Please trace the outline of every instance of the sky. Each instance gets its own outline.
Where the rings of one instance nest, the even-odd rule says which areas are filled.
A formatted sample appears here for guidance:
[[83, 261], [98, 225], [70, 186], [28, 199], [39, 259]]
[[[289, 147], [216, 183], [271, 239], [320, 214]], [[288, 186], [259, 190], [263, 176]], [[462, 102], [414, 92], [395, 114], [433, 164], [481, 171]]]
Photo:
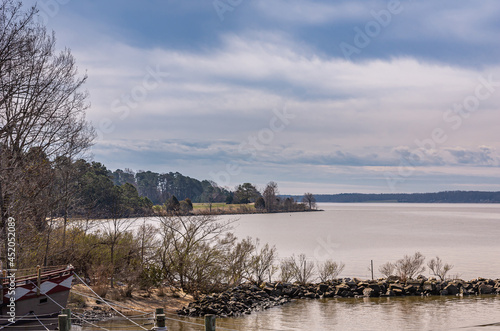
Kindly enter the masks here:
[[[270, 181], [276, 181], [282, 194], [429, 192], [449, 190], [500, 190], [500, 2], [493, 0], [474, 1], [454, 0], [360, 1], [286, 0], [40, 0], [38, 20], [55, 32], [59, 49], [69, 48], [75, 57], [81, 74], [87, 74], [90, 107], [86, 114], [98, 134], [91, 152], [94, 159], [112, 169], [152, 170], [161, 173], [175, 171], [201, 180], [207, 179], [229, 188], [244, 182], [252, 182], [262, 189]], [[25, 0], [22, 4], [33, 5], [37, 1]]]

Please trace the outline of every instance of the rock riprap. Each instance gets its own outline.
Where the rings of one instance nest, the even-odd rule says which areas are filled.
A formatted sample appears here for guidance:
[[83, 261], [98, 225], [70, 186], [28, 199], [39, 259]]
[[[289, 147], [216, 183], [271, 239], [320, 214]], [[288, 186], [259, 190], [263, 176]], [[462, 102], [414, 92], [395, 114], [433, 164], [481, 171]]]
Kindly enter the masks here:
[[500, 294], [500, 279], [495, 280], [479, 278], [471, 281], [455, 280], [440, 281], [433, 278], [429, 279], [423, 277], [413, 280], [402, 281], [394, 277], [385, 279], [371, 280], [365, 280], [345, 278], [321, 283], [304, 285], [278, 282], [272, 283], [264, 283], [259, 286], [249, 283], [241, 285], [217, 294], [207, 295], [176, 312], [180, 315], [196, 317], [208, 314], [213, 314], [219, 317], [231, 317], [266, 309], [287, 303], [294, 299], [346, 298], [353, 297], [376, 297], [411, 296], [451, 295], [483, 295]]

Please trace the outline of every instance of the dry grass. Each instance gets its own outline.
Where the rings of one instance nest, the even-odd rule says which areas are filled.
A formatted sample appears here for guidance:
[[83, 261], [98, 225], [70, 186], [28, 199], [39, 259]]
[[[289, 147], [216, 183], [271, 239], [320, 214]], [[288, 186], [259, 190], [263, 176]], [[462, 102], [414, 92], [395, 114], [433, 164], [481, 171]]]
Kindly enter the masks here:
[[[169, 288], [159, 289], [153, 289], [149, 291], [137, 289], [131, 291], [131, 297], [127, 297], [123, 295], [126, 286], [121, 287], [117, 286], [114, 289], [108, 288], [106, 298], [122, 306], [146, 312], [152, 312], [157, 308], [163, 308], [168, 312], [173, 313], [177, 310], [187, 305], [193, 301], [193, 296]], [[102, 303], [98, 304], [95, 299], [86, 298], [71, 292], [70, 300], [68, 307], [73, 309], [85, 307], [85, 309], [91, 310], [95, 307], [105, 307]], [[89, 289], [79, 283], [78, 285], [73, 286], [73, 290], [89, 296], [94, 296]], [[124, 309], [116, 308], [124, 314], [133, 313]]]

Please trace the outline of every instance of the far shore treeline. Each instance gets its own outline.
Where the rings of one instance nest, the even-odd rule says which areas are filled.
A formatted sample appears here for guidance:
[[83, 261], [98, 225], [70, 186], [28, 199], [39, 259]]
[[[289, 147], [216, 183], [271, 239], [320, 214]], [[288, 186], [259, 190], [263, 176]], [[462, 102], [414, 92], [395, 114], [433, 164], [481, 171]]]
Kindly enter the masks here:
[[[112, 171], [99, 162], [91, 162], [81, 159], [74, 161], [61, 157], [52, 164], [52, 185], [47, 188], [47, 195], [56, 198], [60, 196], [66, 197], [54, 203], [54, 207], [51, 211], [52, 217], [96, 219], [122, 218], [153, 215], [163, 212], [185, 215], [193, 213], [204, 214], [271, 212], [286, 212], [311, 210], [316, 208], [315, 198], [311, 193], [307, 193], [297, 199], [279, 196], [278, 184], [271, 181], [260, 191], [255, 184], [245, 183], [238, 185], [232, 190], [220, 187], [213, 181], [199, 180], [183, 175], [178, 172], [160, 173], [149, 171], [140, 171], [136, 173], [129, 169]], [[203, 204], [194, 208], [193, 203]], [[238, 205], [233, 208], [227, 205]]]
[[[342, 203], [352, 203], [356, 202], [360, 203], [369, 202], [387, 202], [410, 203], [500, 203], [500, 192], [478, 191], [441, 191], [443, 192], [429, 193], [400, 193], [378, 194], [345, 193], [341, 194], [316, 194], [315, 196], [316, 202], [321, 203], [335, 202]], [[289, 197], [296, 198], [300, 196], [286, 196]]]

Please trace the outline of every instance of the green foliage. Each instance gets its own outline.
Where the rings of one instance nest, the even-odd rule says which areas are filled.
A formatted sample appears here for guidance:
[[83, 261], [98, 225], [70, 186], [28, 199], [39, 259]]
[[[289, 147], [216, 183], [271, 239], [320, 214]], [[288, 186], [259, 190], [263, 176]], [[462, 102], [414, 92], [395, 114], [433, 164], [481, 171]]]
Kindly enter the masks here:
[[234, 195], [233, 203], [246, 204], [253, 202], [255, 202], [261, 195], [257, 189], [253, 184], [249, 183], [243, 183], [245, 184], [238, 185], [235, 190]]
[[161, 287], [164, 278], [163, 273], [161, 266], [156, 264], [150, 263], [144, 266], [139, 276], [139, 284], [142, 289], [148, 290], [154, 287]]
[[166, 206], [167, 213], [168, 212], [176, 212], [180, 211], [180, 203], [176, 196], [174, 195], [167, 201]]
[[257, 210], [264, 210], [266, 207], [265, 201], [263, 197], [259, 197], [255, 202], [255, 205], [254, 205]]

